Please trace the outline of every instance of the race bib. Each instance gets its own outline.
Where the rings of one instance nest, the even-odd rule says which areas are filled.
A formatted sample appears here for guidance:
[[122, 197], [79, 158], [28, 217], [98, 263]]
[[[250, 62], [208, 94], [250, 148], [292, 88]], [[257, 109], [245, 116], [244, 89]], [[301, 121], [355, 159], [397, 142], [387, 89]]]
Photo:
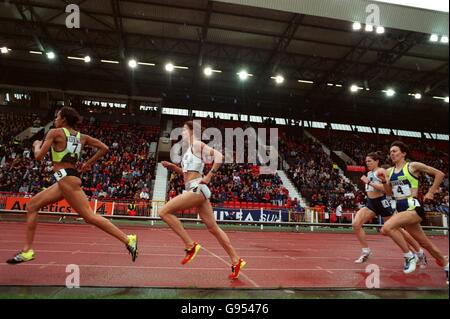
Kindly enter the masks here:
[[385, 199], [381, 201], [381, 203], [384, 209], [385, 208], [390, 208], [391, 206], [391, 204], [389, 200]]
[[392, 189], [394, 197], [398, 198], [399, 197], [407, 197], [411, 196], [411, 189], [409, 185], [393, 185]]
[[408, 203], [410, 207], [419, 207], [421, 206], [419, 201], [415, 198], [410, 198], [409, 200], [408, 198]]
[[61, 169], [54, 173], [54, 175], [53, 175], [58, 182], [63, 179], [63, 178], [67, 176], [67, 173], [65, 169]]

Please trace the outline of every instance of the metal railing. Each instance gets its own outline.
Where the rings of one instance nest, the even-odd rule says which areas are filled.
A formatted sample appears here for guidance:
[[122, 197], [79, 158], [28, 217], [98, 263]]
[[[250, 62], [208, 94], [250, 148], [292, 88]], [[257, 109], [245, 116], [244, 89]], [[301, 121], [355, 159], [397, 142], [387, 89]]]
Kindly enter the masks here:
[[[245, 226], [246, 225], [253, 225], [258, 226], [262, 229], [266, 226], [295, 227], [309, 227], [312, 232], [318, 227], [339, 228], [350, 228], [353, 226], [347, 223], [329, 223], [317, 222], [314, 217], [308, 222], [296, 222], [288, 221], [290, 222], [274, 221], [253, 221], [231, 220], [217, 220], [217, 224], [225, 224]], [[154, 216], [139, 216], [117, 215], [101, 215], [104, 217], [110, 219], [126, 220], [145, 221], [151, 221], [153, 226], [155, 221], [162, 221], [160, 217]], [[40, 211], [39, 214], [44, 216], [73, 217], [80, 217], [78, 214], [74, 213], [48, 212], [44, 211]], [[421, 226], [425, 230], [431, 230], [442, 231], [446, 236], [448, 233], [448, 227], [446, 223], [444, 226]], [[25, 215], [27, 211], [21, 210], [10, 210], [0, 209], [0, 213]], [[178, 218], [183, 222], [200, 223], [203, 221], [195, 215], [197, 217], [191, 218]], [[370, 228], [380, 228], [384, 225], [376, 224], [366, 224], [361, 227]]]

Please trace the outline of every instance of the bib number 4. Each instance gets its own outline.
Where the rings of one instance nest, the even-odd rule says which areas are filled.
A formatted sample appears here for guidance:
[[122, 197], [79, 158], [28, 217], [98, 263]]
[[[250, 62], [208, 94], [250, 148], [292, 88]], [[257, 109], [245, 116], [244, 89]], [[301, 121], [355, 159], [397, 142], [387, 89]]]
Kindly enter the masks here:
[[411, 190], [409, 186], [407, 185], [398, 185], [393, 188], [394, 194], [397, 197], [411, 196]]

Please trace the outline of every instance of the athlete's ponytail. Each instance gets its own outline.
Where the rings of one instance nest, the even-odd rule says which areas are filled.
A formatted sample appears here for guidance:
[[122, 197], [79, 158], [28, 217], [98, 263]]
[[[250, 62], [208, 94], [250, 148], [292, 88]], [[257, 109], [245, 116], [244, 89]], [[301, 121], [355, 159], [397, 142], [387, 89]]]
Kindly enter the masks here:
[[372, 152], [367, 155], [368, 158], [369, 156], [372, 160], [380, 162], [379, 163], [379, 165], [382, 165], [384, 160], [384, 156], [382, 152], [380, 151], [376, 151], [378, 152]]
[[200, 140], [201, 138], [202, 132], [206, 129], [201, 125], [203, 121], [194, 119], [195, 120], [191, 120], [184, 123], [184, 126], [187, 126], [189, 129], [193, 134], [196, 133], [201, 135], [195, 137]]
[[65, 106], [59, 110], [61, 118], [65, 119], [68, 125], [72, 127], [74, 127], [81, 122], [81, 117], [77, 111], [74, 108]]

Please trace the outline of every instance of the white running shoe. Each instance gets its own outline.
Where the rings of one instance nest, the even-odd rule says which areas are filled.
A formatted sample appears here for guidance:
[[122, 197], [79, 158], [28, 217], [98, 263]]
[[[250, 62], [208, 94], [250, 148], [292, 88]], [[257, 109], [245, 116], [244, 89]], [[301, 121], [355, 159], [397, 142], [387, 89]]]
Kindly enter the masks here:
[[404, 257], [405, 259], [404, 267], [403, 271], [405, 274], [409, 274], [414, 272], [416, 270], [416, 266], [419, 259], [414, 253], [413, 257]]
[[444, 269], [446, 276], [446, 284], [449, 285], [449, 265], [447, 262], [447, 264], [444, 268]]
[[368, 259], [372, 254], [372, 252], [368, 252], [368, 253], [363, 252], [359, 258], [354, 261], [355, 263], [360, 264], [361, 264], [367, 261]]
[[428, 261], [425, 253], [424, 252], [417, 254], [418, 258], [418, 262], [420, 266], [421, 269], [425, 269], [428, 265]]

